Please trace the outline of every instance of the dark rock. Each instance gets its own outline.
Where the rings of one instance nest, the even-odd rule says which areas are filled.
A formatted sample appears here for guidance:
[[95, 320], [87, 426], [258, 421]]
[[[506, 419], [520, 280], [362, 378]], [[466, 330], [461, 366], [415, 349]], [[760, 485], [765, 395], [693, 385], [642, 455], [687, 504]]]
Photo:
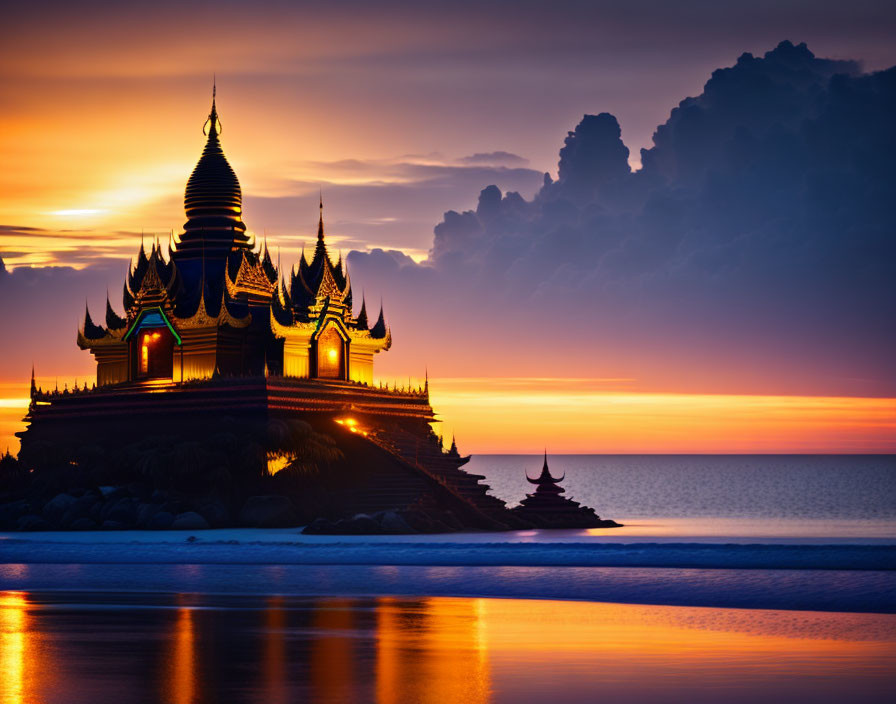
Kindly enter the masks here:
[[147, 528], [152, 517], [161, 510], [161, 505], [152, 503], [141, 503], [137, 508], [137, 527], [142, 528]]
[[103, 521], [114, 521], [128, 527], [133, 527], [137, 521], [137, 506], [133, 499], [125, 497], [115, 502], [109, 509], [104, 509]]
[[100, 490], [105, 500], [113, 503], [118, 500], [128, 496], [128, 493], [126, 489], [122, 487], [100, 487]]
[[90, 517], [93, 506], [97, 503], [97, 499], [95, 495], [89, 493], [85, 493], [70, 506], [61, 519], [60, 523], [63, 528], [70, 528], [74, 522], [80, 519]]
[[43, 517], [36, 514], [28, 514], [19, 518], [17, 522], [17, 529], [21, 531], [37, 531], [50, 530], [52, 527]]
[[173, 514], [167, 511], [162, 510], [154, 514], [149, 520], [146, 527], [152, 530], [165, 530], [170, 528], [175, 518]]
[[207, 522], [211, 527], [223, 527], [231, 524], [231, 520], [230, 511], [221, 501], [214, 499], [207, 499], [200, 502], [196, 510]]
[[69, 525], [69, 529], [74, 531], [85, 530], [96, 530], [98, 526], [94, 520], [86, 517], [82, 517], [75, 520]]
[[331, 532], [334, 524], [326, 518], [319, 517], [303, 529], [302, 534], [327, 534]]
[[195, 512], [186, 512], [180, 514], [176, 517], [171, 525], [171, 529], [178, 530], [203, 530], [209, 528], [209, 524], [202, 516]]
[[108, 519], [103, 522], [101, 528], [104, 530], [122, 530], [127, 528], [127, 526], [117, 521]]
[[387, 533], [402, 534], [408, 534], [418, 532], [410, 526], [399, 514], [393, 511], [384, 511], [379, 519], [379, 523], [383, 531]]
[[295, 526], [298, 522], [298, 516], [295, 507], [289, 498], [277, 495], [249, 497], [239, 514], [239, 521], [240, 525], [251, 527], [262, 527], [266, 528]]
[[163, 504], [168, 500], [169, 496], [167, 493], [161, 490], [155, 490], [150, 497], [149, 502], [155, 504]]
[[104, 508], [105, 504], [101, 499], [92, 506], [90, 510], [89, 517], [99, 524], [102, 520], [101, 515]]
[[378, 534], [384, 532], [379, 523], [370, 516], [366, 514], [357, 514], [350, 519], [340, 521], [338, 525], [344, 529], [345, 534], [358, 535]]
[[60, 524], [67, 510], [73, 506], [78, 500], [77, 498], [68, 494], [62, 493], [57, 495], [43, 506], [42, 516], [51, 524]]
[[0, 529], [12, 530], [16, 529], [19, 518], [32, 512], [32, 508], [29, 502], [24, 499], [0, 505]]
[[176, 498], [170, 498], [163, 504], [163, 509], [175, 515], [191, 510], [191, 507], [183, 500]]

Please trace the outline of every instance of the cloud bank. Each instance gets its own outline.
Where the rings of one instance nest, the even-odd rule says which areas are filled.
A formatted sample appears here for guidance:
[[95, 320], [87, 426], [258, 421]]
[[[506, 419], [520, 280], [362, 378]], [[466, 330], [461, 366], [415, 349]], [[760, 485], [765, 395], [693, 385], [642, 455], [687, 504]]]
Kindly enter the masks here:
[[[621, 378], [629, 390], [821, 395], [896, 395], [896, 239], [896, 142], [891, 116], [896, 113], [896, 69], [864, 74], [856, 63], [816, 58], [805, 46], [784, 42], [760, 58], [744, 53], [732, 67], [715, 71], [699, 96], [683, 99], [654, 134], [654, 147], [641, 151], [642, 170], [632, 171], [616, 118], [606, 113], [587, 115], [563, 138], [556, 178], [529, 170], [510, 153], [484, 151], [450, 163], [438, 157], [398, 159], [384, 168], [361, 160], [321, 164], [322, 176], [358, 182], [331, 186], [329, 199], [353, 204], [349, 222], [328, 225], [337, 246], [354, 246], [352, 238], [381, 246], [348, 254], [353, 282], [374, 309], [382, 295], [397, 344], [377, 365], [384, 378], [422, 377], [425, 364], [434, 376]], [[108, 260], [83, 270], [0, 267], [0, 323], [17, 341], [5, 348], [4, 377], [26, 379], [33, 359], [40, 373], [90, 370], [90, 359], [73, 346], [74, 333], [87, 294], [92, 310], [102, 310], [106, 285], [116, 297], [126, 264]], [[456, 202], [462, 193], [481, 191], [475, 210], [448, 211], [436, 226], [427, 259], [421, 264], [377, 234], [391, 227], [390, 214], [410, 212], [420, 224], [434, 203]], [[249, 205], [291, 218], [288, 198], [249, 196]], [[0, 232], [9, 244], [29, 233], [19, 227]], [[290, 266], [297, 252], [284, 251], [283, 265]], [[369, 183], [373, 174], [387, 173], [389, 181]]]
[[[715, 71], [699, 96], [683, 100], [654, 134], [654, 146], [641, 152], [642, 169], [632, 173], [616, 119], [610, 114], [587, 115], [563, 141], [556, 181], [545, 173], [543, 186], [531, 201], [492, 185], [482, 189], [476, 210], [448, 212], [436, 227], [428, 261], [421, 267], [390, 251], [350, 254], [353, 276], [386, 291], [404, 322], [442, 336], [447, 329], [503, 365], [515, 366], [520, 344], [537, 358], [583, 372], [648, 378], [662, 386], [693, 382], [712, 390], [734, 386], [739, 390], [884, 394], [896, 393], [896, 214], [896, 130], [896, 68], [864, 75], [856, 62], [819, 59], [803, 44], [784, 42], [760, 58], [744, 53], [732, 67]], [[447, 343], [461, 357], [464, 347]]]

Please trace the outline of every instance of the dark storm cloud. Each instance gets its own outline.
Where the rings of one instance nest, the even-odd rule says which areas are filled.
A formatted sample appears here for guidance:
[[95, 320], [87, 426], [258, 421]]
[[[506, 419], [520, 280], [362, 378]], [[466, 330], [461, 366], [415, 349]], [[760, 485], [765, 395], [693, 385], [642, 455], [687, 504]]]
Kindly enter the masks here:
[[[437, 227], [426, 272], [435, 298], [445, 296], [445, 288], [510, 326], [541, 319], [568, 326], [570, 337], [612, 346], [622, 338], [634, 344], [703, 349], [734, 357], [749, 349], [774, 366], [777, 379], [802, 366], [826, 377], [830, 389], [846, 389], [848, 376], [874, 379], [857, 393], [896, 392], [896, 284], [896, 127], [896, 69], [863, 75], [856, 63], [818, 59], [804, 46], [784, 42], [763, 57], [741, 56], [733, 67], [714, 72], [700, 96], [683, 100], [656, 132], [652, 149], [642, 151], [643, 170], [631, 172], [616, 120], [609, 114], [585, 117], [563, 143], [556, 182], [548, 177], [532, 201], [490, 186], [482, 190], [476, 210], [447, 212]], [[354, 252], [349, 260], [357, 271], [404, 295], [391, 262]]]

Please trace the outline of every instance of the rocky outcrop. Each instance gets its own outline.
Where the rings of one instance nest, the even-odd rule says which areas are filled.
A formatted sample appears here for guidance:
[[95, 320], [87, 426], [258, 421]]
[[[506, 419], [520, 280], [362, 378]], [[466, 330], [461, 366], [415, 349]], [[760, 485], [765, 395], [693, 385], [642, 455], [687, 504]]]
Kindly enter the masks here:
[[265, 496], [253, 496], [248, 499], [239, 513], [239, 524], [246, 527], [273, 528], [296, 526], [299, 521], [295, 506], [288, 497], [277, 495], [269, 495]]

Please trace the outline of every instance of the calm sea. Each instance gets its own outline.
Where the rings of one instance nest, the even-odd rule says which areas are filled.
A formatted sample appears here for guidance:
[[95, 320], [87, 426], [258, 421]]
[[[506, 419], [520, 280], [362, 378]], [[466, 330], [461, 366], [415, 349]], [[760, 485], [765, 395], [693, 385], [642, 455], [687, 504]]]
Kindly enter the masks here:
[[[600, 516], [624, 523], [625, 529], [616, 529], [616, 535], [650, 535], [719, 537], [896, 538], [896, 455], [557, 455], [548, 457], [550, 469], [555, 476], [565, 474], [566, 495], [594, 508]], [[534, 477], [541, 469], [543, 457], [531, 455], [475, 455], [467, 467], [470, 471], [485, 475], [495, 494], [514, 505], [535, 488], [526, 482], [525, 471]]]

